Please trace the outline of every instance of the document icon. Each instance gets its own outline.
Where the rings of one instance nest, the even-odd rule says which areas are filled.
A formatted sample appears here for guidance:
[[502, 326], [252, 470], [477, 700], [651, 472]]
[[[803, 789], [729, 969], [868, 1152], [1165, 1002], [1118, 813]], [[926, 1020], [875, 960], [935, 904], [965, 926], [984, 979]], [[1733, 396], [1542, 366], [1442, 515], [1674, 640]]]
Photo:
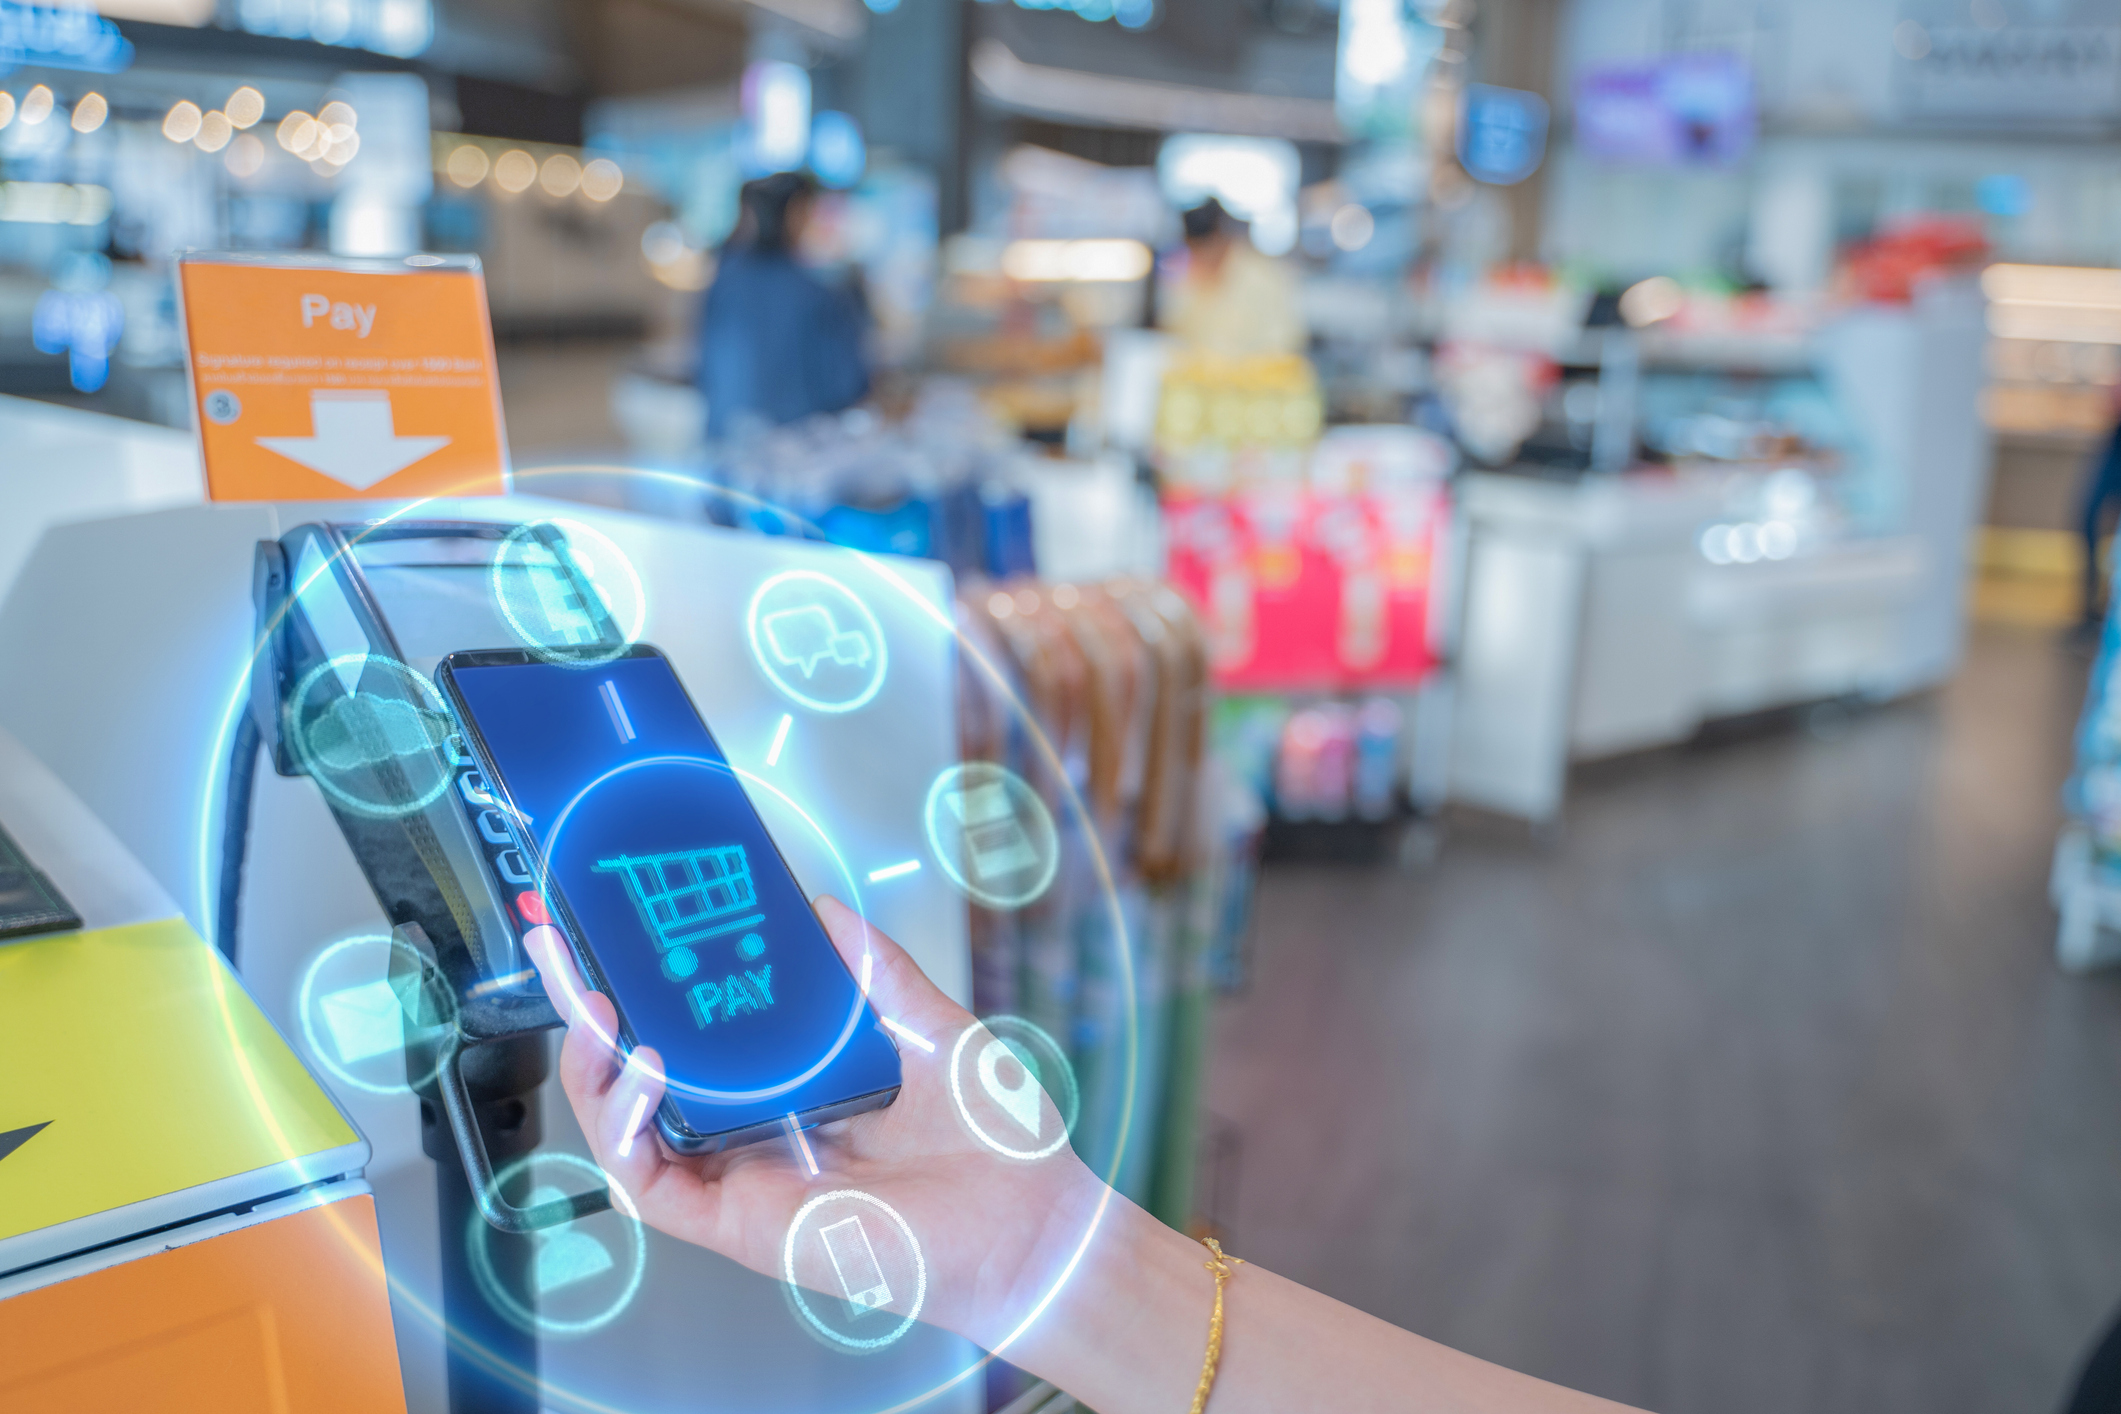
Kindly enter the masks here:
[[319, 1004], [341, 1062], [349, 1064], [404, 1048], [403, 1016], [398, 997], [387, 980], [380, 980], [325, 994]]

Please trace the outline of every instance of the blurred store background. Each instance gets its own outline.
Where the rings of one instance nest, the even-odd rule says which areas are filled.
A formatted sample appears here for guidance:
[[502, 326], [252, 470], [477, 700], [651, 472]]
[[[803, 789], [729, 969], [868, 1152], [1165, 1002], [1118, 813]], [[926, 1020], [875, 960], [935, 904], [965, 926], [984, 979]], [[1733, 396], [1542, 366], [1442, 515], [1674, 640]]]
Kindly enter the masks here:
[[[1109, 825], [1145, 963], [1146, 1131], [1121, 1184], [1167, 1219], [1393, 1321], [1545, 1377], [1664, 1411], [2060, 1409], [2121, 1296], [2121, 1004], [2121, 729], [2109, 727], [2101, 631], [2121, 385], [2121, 0], [108, 0], [89, 6], [0, 0], [0, 394], [191, 432], [171, 257], [181, 249], [475, 254], [484, 265], [517, 484], [548, 495], [948, 561], [967, 633], [1005, 664]], [[715, 406], [714, 360], [792, 310], [762, 285], [719, 335], [702, 314], [765, 249], [743, 193], [793, 172], [792, 256], [855, 320], [867, 390], [792, 419]], [[981, 1001], [1049, 1021], [1116, 1105], [1108, 1017], [1064, 918], [974, 920]], [[1022, 751], [968, 679], [961, 726], [970, 755]]]

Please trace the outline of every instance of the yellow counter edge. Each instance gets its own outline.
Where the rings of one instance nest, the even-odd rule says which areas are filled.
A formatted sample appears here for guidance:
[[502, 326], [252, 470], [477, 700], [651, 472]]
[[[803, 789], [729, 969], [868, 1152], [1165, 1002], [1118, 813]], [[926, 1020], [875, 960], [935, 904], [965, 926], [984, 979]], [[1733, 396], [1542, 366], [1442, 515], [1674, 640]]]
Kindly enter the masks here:
[[0, 1241], [70, 1220], [359, 1144], [362, 1138], [218, 956], [180, 917], [156, 922], [0, 943], [0, 1153]]

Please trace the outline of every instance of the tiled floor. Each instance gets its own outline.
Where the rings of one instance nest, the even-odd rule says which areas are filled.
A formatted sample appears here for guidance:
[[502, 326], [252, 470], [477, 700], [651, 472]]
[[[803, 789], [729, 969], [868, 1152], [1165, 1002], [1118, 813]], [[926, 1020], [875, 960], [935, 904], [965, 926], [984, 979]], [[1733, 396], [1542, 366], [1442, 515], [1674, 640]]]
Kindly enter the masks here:
[[2045, 877], [2085, 664], [2046, 633], [1986, 628], [1946, 692], [1852, 717], [1838, 715], [1580, 771], [1560, 838], [1543, 844], [1496, 822], [1454, 821], [1436, 863], [1413, 871], [1277, 868], [1263, 881], [1250, 989], [1219, 1008], [1209, 1105], [1239, 1141], [1221, 1207], [1236, 1252], [1424, 1334], [1534, 1373], [1668, 1413], [2051, 1411], [2121, 1294], [2121, 977], [2065, 977], [2053, 967]]

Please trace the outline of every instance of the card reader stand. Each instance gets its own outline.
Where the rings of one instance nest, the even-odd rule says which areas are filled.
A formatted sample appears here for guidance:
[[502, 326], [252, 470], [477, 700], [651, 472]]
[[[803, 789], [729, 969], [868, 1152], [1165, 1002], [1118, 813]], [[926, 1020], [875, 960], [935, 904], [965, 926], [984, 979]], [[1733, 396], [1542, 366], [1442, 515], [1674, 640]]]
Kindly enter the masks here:
[[[450, 737], [428, 754], [354, 770], [359, 783], [399, 791], [405, 809], [380, 809], [344, 788], [319, 790], [393, 928], [392, 983], [408, 1013], [407, 1073], [421, 1102], [423, 1150], [436, 1164], [451, 1403], [455, 1410], [536, 1410], [536, 1340], [504, 1316], [473, 1275], [464, 1237], [478, 1218], [499, 1230], [487, 1246], [494, 1275], [521, 1309], [535, 1310], [532, 1233], [608, 1209], [609, 1190], [579, 1193], [526, 1208], [517, 1203], [529, 1175], [504, 1182], [497, 1175], [536, 1149], [543, 1135], [535, 1096], [550, 1070], [544, 1033], [561, 1025], [524, 954], [517, 929], [542, 920], [535, 881], [460, 740]], [[437, 711], [440, 698], [421, 700], [409, 674], [425, 677], [448, 651], [506, 645], [507, 629], [492, 611], [483, 624], [472, 608], [492, 609], [491, 566], [514, 526], [472, 522], [393, 521], [370, 524], [305, 524], [257, 545], [252, 588], [258, 629], [248, 712], [231, 779], [231, 848], [224, 850], [222, 937], [233, 940], [252, 758], [262, 746], [279, 775], [317, 775], [317, 762], [297, 739], [305, 704], [292, 700], [305, 684], [335, 700], [367, 692], [414, 711]], [[530, 530], [549, 550], [572, 603], [592, 627], [583, 647], [616, 647], [624, 640], [553, 525]], [[431, 801], [407, 779], [408, 769], [450, 781]]]

